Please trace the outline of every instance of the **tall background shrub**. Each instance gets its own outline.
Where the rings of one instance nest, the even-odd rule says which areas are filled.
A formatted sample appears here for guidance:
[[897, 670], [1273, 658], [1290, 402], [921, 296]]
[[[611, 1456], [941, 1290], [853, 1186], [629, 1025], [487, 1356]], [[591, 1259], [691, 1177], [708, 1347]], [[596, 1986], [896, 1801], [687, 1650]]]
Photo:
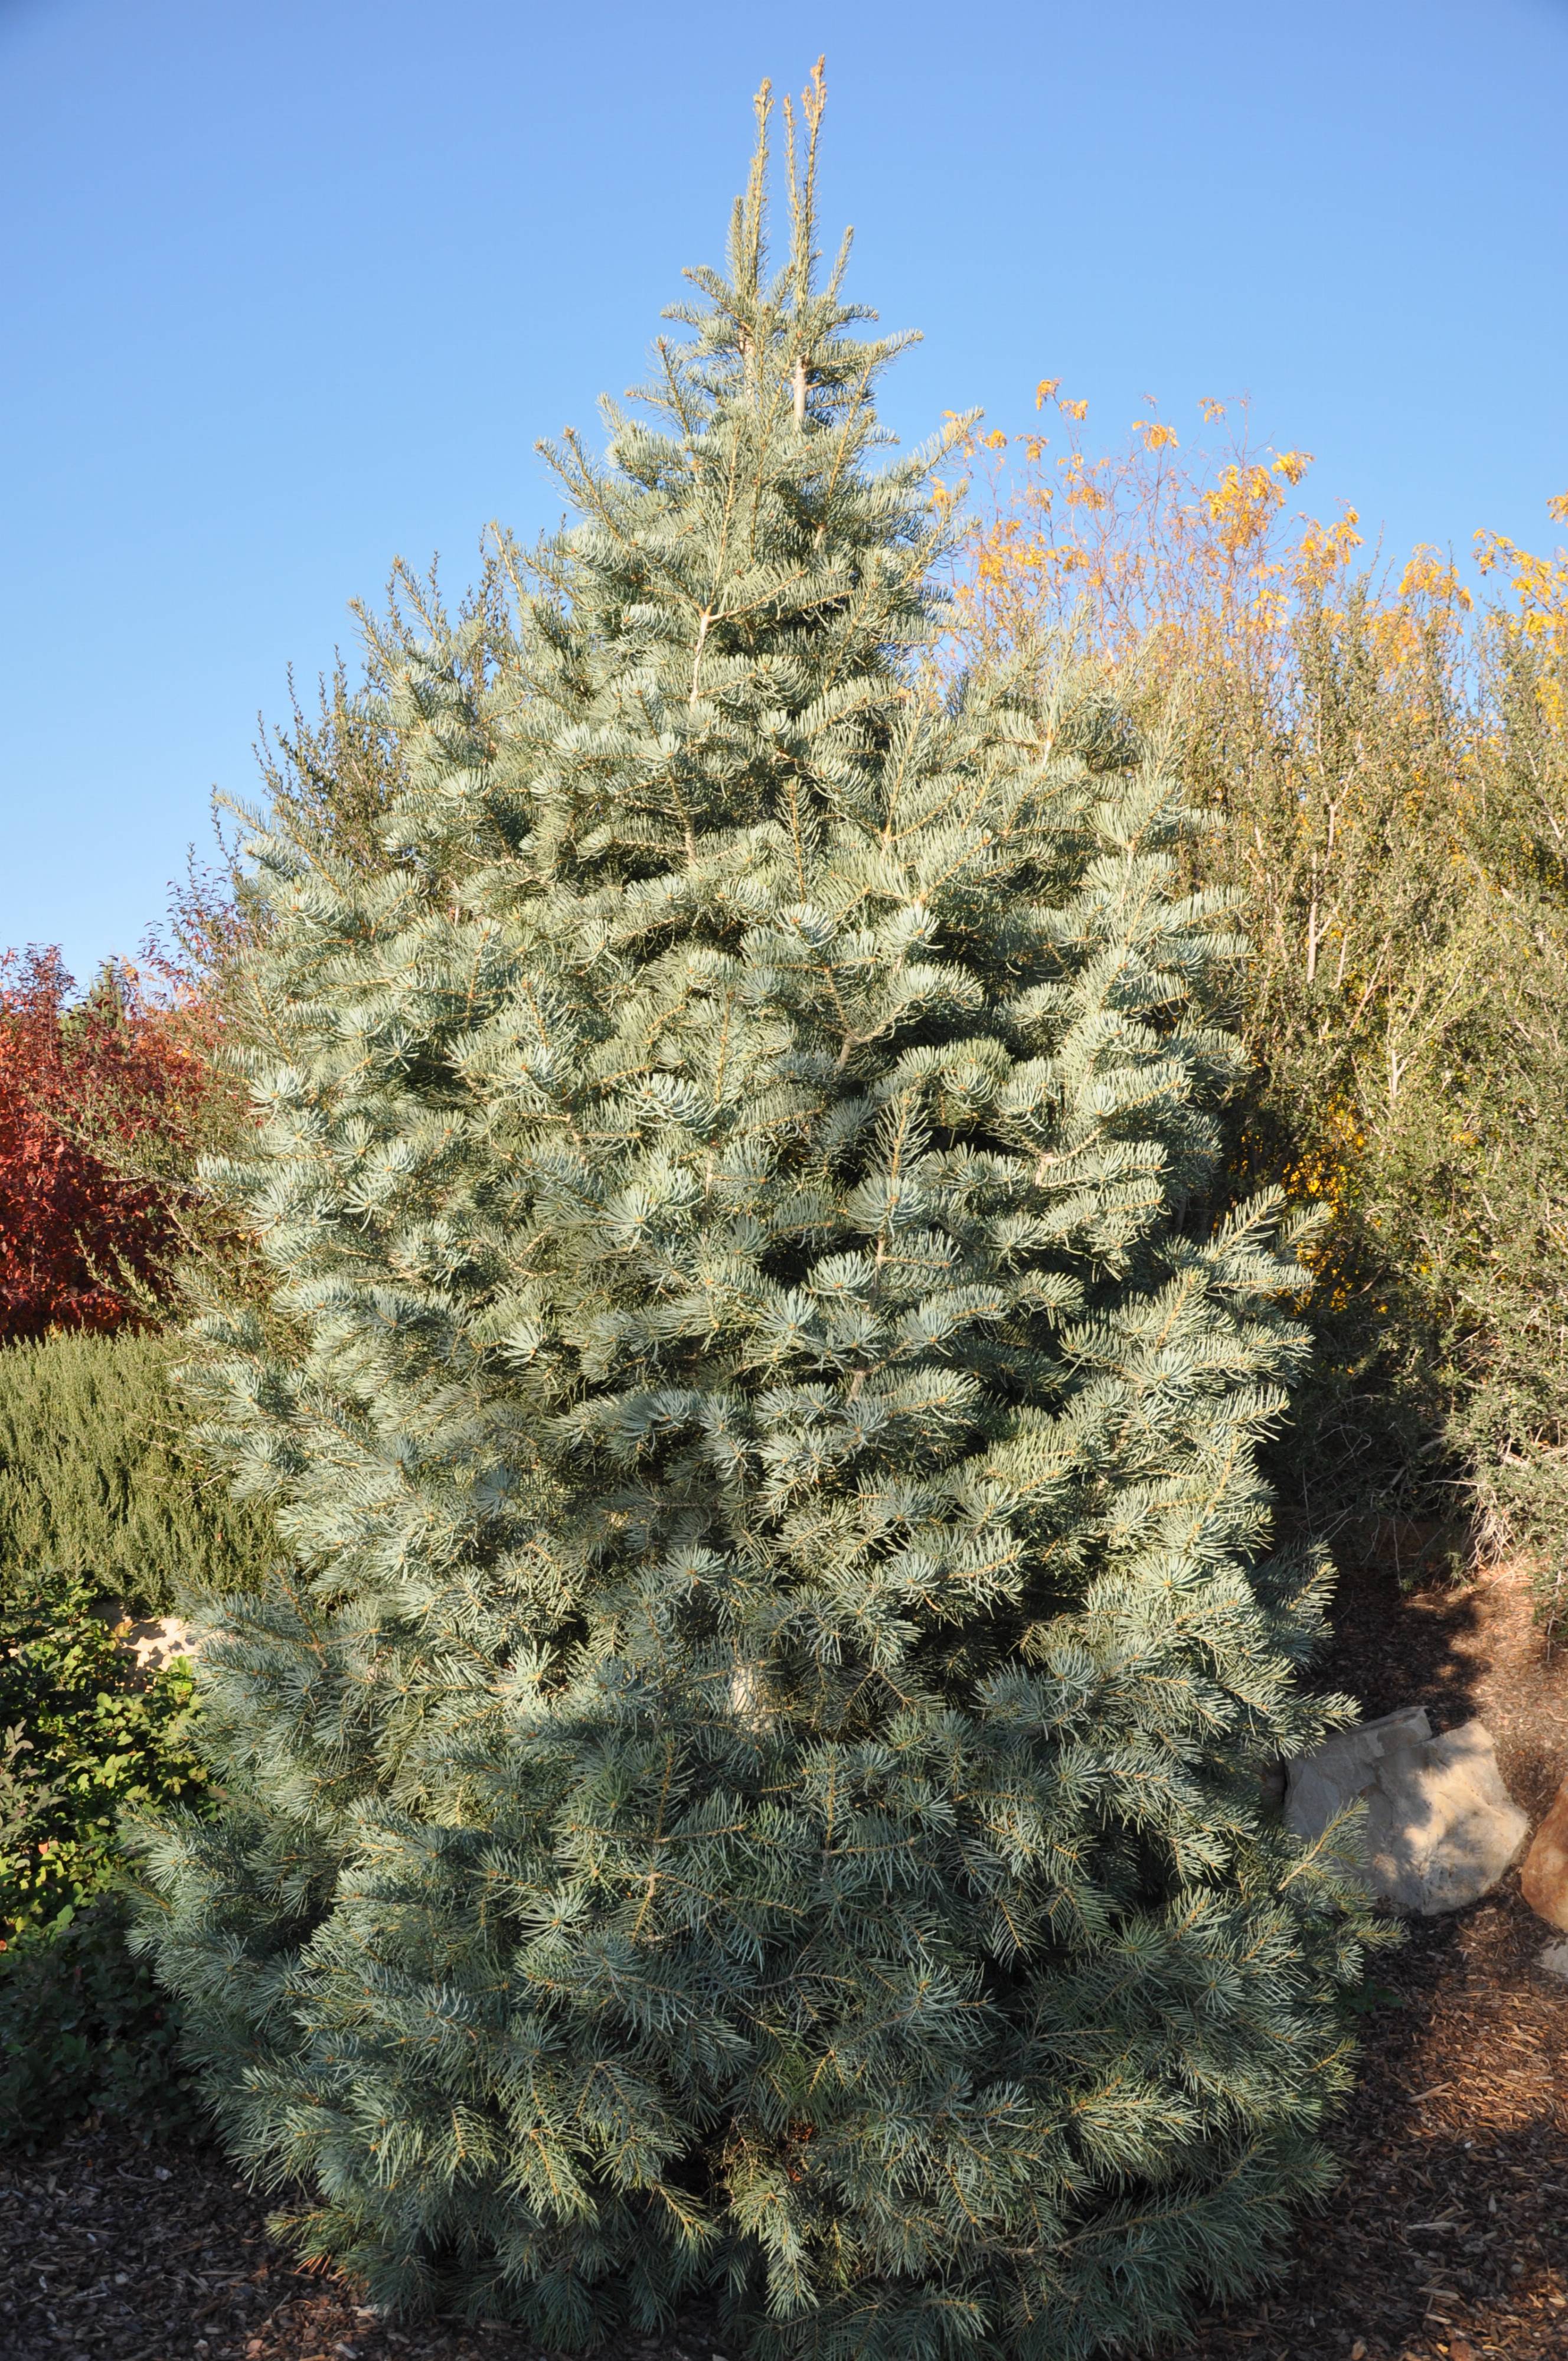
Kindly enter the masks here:
[[1189, 874], [1234, 893], [1255, 948], [1241, 1019], [1254, 1071], [1232, 1135], [1236, 1173], [1316, 1198], [1331, 1217], [1314, 1250], [1316, 1348], [1279, 1476], [1305, 1526], [1401, 1565], [1524, 1548], [1554, 1615], [1568, 1580], [1568, 1310], [1563, 1250], [1568, 1210], [1568, 1060], [1560, 987], [1568, 949], [1568, 564], [1479, 534], [1482, 569], [1512, 594], [1480, 611], [1448, 557], [1423, 548], [1400, 568], [1370, 566], [1354, 510], [1327, 525], [1291, 511], [1310, 456], [1253, 447], [1218, 401], [1203, 404], [1211, 448], [1192, 451], [1157, 414], [1141, 419], [1124, 450], [1094, 452], [1080, 403], [1047, 380], [1040, 432], [971, 439], [970, 457], [992, 472], [959, 566], [960, 637], [973, 657], [1069, 621], [1135, 710], [1170, 716], [1189, 790], [1223, 823], [1193, 843]]
[[110, 962], [81, 1000], [57, 950], [35, 947], [0, 960], [0, 1343], [60, 1332], [112, 1330], [165, 1289], [180, 1246], [178, 1202], [190, 1170], [189, 1149], [213, 1084], [206, 1028], [199, 1007], [158, 1005], [144, 996], [133, 971]]

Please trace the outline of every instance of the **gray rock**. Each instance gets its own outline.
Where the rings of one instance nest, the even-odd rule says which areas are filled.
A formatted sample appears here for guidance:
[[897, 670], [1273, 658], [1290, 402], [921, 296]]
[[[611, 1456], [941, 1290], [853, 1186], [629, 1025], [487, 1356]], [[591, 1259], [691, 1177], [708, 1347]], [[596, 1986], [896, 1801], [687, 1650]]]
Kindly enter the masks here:
[[1547, 1971], [1568, 1982], [1568, 1939], [1548, 1947], [1540, 1957], [1539, 1965]]
[[1292, 1832], [1310, 1841], [1319, 1839], [1337, 1815], [1360, 1799], [1367, 1806], [1361, 1843], [1346, 1855], [1376, 1899], [1408, 1914], [1429, 1916], [1464, 1906], [1491, 1889], [1519, 1856], [1530, 1829], [1527, 1816], [1513, 1804], [1497, 1771], [1494, 1742], [1482, 1722], [1471, 1721], [1434, 1738], [1424, 1709], [1413, 1707], [1342, 1732], [1288, 1767], [1285, 1819]]

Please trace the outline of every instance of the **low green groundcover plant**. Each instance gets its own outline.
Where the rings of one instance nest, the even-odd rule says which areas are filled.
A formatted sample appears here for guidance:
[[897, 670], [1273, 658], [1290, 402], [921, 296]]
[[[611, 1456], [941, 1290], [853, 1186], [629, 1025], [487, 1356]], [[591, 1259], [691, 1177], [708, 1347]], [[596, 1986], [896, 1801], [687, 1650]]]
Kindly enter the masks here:
[[181, 2059], [181, 2010], [126, 1948], [126, 1899], [111, 1890], [45, 1925], [29, 1925], [12, 1939], [0, 1964], [0, 2152], [49, 2147], [66, 2128], [91, 2114], [133, 2125], [144, 2139], [167, 2137], [197, 2129], [202, 2114]]
[[0, 1939], [10, 1944], [24, 1928], [47, 1926], [66, 1917], [113, 1881], [121, 1867], [116, 1822], [124, 1809], [200, 1799], [208, 1776], [189, 1735], [193, 1684], [189, 1664], [177, 1661], [143, 1682], [131, 1653], [118, 1645], [89, 1587], [64, 1575], [40, 1578], [0, 1611]]

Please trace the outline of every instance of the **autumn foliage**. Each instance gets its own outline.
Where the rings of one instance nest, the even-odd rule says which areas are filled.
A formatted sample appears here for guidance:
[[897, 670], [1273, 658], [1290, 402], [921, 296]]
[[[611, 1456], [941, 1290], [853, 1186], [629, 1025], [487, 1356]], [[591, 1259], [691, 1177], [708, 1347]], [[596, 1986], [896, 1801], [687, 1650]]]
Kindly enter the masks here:
[[[954, 589], [961, 660], [974, 669], [1062, 631], [1101, 663], [1115, 700], [1156, 735], [1215, 825], [1193, 843], [1192, 883], [1227, 894], [1253, 945], [1240, 1012], [1253, 1077], [1235, 1109], [1234, 1174], [1319, 1205], [1314, 1377], [1299, 1393], [1285, 1495], [1348, 1555], [1525, 1548], [1534, 1559], [1550, 1614], [1568, 1619], [1568, 1062], [1561, 979], [1568, 964], [1568, 551], [1541, 555], [1497, 533], [1475, 534], [1476, 593], [1449, 554], [1428, 546], [1387, 564], [1348, 504], [1329, 521], [1298, 508], [1312, 456], [1252, 440], [1244, 410], [1205, 401], [1194, 439], [1150, 410], [1108, 446], [1091, 440], [1085, 404], [1045, 379], [1029, 431], [970, 436], [968, 530]], [[1546, 503], [1553, 523], [1568, 522], [1568, 494]]]
[[137, 1316], [157, 1296], [176, 1246], [181, 1154], [211, 1085], [203, 1019], [192, 1005], [160, 1005], [143, 993], [132, 971], [108, 970], [80, 1003], [58, 950], [31, 948], [0, 961], [0, 1342], [33, 1338], [51, 1330], [103, 1333]]

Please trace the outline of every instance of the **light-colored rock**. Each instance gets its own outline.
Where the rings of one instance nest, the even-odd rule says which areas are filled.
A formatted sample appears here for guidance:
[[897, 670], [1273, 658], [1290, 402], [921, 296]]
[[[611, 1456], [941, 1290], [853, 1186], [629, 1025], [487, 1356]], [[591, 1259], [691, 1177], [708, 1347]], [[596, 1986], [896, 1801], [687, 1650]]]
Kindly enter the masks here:
[[91, 1611], [107, 1627], [118, 1646], [134, 1657], [138, 1676], [148, 1681], [168, 1664], [181, 1658], [194, 1658], [199, 1651], [195, 1626], [177, 1616], [134, 1619], [121, 1600], [104, 1599]]
[[1354, 1861], [1376, 1900], [1409, 1914], [1430, 1916], [1464, 1906], [1492, 1888], [1519, 1855], [1528, 1833], [1528, 1818], [1512, 1802], [1497, 1771], [1494, 1743], [1484, 1725], [1475, 1720], [1434, 1737], [1424, 1709], [1414, 1707], [1336, 1734], [1320, 1749], [1288, 1765], [1285, 1817], [1292, 1832], [1310, 1841], [1321, 1837], [1338, 1813], [1361, 1799], [1367, 1807], [1361, 1845]]
[[197, 1653], [195, 1628], [182, 1619], [171, 1616], [139, 1620], [126, 1625], [116, 1634], [122, 1644], [135, 1655], [139, 1673], [149, 1677], [177, 1659], [192, 1657]]
[[1432, 1734], [1425, 1709], [1417, 1706], [1335, 1733], [1311, 1754], [1297, 1758], [1287, 1765], [1285, 1818], [1293, 1834], [1315, 1840], [1340, 1812], [1370, 1790], [1387, 1754], [1431, 1741]]
[[1539, 1965], [1547, 1971], [1568, 1982], [1568, 1940], [1551, 1946], [1541, 1955]]
[[1522, 1867], [1520, 1883], [1524, 1898], [1537, 1914], [1551, 1926], [1568, 1930], [1568, 1782], [1564, 1783], [1537, 1831]]

